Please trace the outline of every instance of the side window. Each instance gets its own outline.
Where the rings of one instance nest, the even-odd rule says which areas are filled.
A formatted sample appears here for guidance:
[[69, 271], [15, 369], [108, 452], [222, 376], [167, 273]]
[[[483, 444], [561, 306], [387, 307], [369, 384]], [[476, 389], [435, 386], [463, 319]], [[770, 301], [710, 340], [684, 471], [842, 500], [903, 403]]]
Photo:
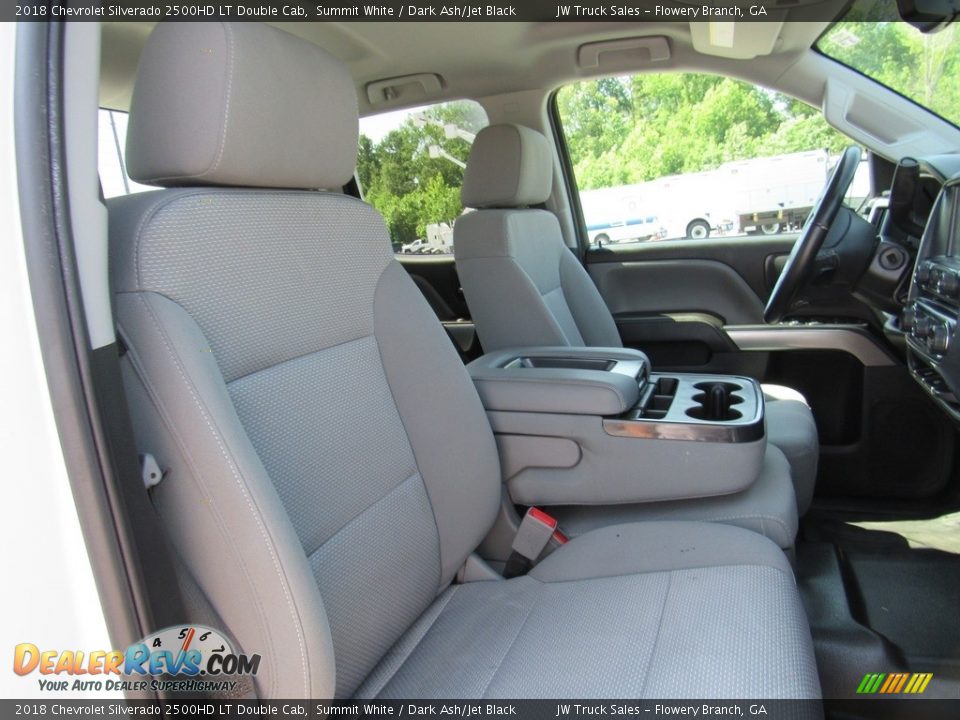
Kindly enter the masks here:
[[[637, 75], [580, 82], [560, 89], [557, 101], [591, 243], [644, 242], [671, 239], [699, 239], [794, 232], [800, 229], [839, 153], [850, 142], [827, 125], [820, 111], [792, 98], [730, 78], [706, 74], [678, 73]], [[865, 164], [847, 198], [854, 207], [864, 202], [870, 190]]]
[[365, 199], [383, 215], [387, 223], [395, 253], [439, 254], [452, 252], [452, 229], [454, 221], [464, 210], [459, 198], [464, 168], [475, 134], [488, 123], [483, 107], [472, 101], [455, 101], [363, 118], [360, 123], [360, 140], [358, 160], [358, 178]]
[[137, 183], [130, 179], [126, 172], [125, 149], [128, 113], [100, 108], [98, 119], [98, 167], [102, 189], [105, 198], [157, 189]]

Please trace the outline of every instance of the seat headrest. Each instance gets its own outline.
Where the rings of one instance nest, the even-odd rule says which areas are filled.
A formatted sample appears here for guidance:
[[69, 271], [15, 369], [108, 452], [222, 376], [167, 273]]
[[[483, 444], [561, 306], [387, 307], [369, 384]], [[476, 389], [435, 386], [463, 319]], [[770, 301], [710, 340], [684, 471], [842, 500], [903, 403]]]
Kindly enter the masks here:
[[147, 41], [138, 68], [129, 121], [126, 156], [129, 176], [138, 182], [161, 186], [214, 185], [307, 189], [343, 187], [354, 173], [358, 143], [358, 107], [354, 85], [343, 63], [312, 43], [261, 23], [186, 23], [162, 22]]
[[515, 124], [501, 124], [486, 127], [477, 134], [468, 159], [461, 196], [464, 206], [473, 208], [516, 207], [535, 205], [545, 202], [551, 194], [553, 162], [550, 146], [545, 136], [535, 130]]

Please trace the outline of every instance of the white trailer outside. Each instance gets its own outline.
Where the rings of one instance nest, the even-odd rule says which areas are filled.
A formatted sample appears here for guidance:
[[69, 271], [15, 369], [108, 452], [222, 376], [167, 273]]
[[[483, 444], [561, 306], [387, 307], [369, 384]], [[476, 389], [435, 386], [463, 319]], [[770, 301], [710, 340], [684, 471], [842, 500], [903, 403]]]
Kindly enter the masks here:
[[770, 234], [799, 229], [823, 188], [830, 165], [830, 159], [826, 150], [812, 151], [726, 163], [717, 169], [718, 179], [729, 190], [733, 213], [742, 233], [758, 232]]

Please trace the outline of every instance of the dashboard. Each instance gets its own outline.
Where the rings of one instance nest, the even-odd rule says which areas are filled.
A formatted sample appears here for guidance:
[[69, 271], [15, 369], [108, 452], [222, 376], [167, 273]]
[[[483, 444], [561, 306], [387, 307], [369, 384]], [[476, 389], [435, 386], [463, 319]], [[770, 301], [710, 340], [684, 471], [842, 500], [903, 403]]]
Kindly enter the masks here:
[[920, 236], [916, 259], [907, 297], [900, 319], [900, 329], [905, 334], [908, 367], [912, 376], [955, 421], [960, 422], [960, 263], [960, 156], [942, 156], [917, 161], [905, 159], [898, 166], [890, 198], [889, 216], [885, 220], [888, 224], [897, 226], [903, 236]]

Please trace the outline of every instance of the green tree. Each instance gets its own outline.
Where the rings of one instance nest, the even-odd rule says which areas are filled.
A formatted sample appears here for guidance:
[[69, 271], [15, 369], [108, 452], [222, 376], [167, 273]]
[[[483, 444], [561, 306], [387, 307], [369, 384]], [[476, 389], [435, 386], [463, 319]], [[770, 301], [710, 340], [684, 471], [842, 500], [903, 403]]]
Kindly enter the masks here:
[[578, 184], [581, 190], [637, 183], [671, 175], [711, 170], [726, 162], [822, 148], [834, 151], [846, 145], [846, 140], [827, 125], [819, 111], [795, 99], [727, 77], [690, 73], [661, 73], [577, 83], [561, 90], [557, 99]]
[[445, 157], [430, 157], [430, 147], [435, 144], [452, 157], [465, 163], [471, 144], [460, 137], [447, 138], [444, 125], [451, 124], [462, 130], [475, 133], [487, 122], [482, 110], [475, 103], [455, 102], [432, 107], [406, 118], [400, 126], [388, 133], [377, 143], [365, 136], [360, 137], [358, 161], [358, 176], [367, 200], [379, 210], [386, 220], [392, 241], [395, 246], [425, 237], [427, 224], [450, 223], [463, 211], [459, 193], [463, 180], [463, 169]]
[[900, 21], [895, 0], [871, 0], [854, 4], [844, 20], [834, 25], [818, 43], [818, 48], [826, 54], [891, 88], [955, 123], [960, 119], [960, 89], [956, 80], [960, 67], [960, 30], [955, 22], [938, 33], [924, 34], [908, 24]]

